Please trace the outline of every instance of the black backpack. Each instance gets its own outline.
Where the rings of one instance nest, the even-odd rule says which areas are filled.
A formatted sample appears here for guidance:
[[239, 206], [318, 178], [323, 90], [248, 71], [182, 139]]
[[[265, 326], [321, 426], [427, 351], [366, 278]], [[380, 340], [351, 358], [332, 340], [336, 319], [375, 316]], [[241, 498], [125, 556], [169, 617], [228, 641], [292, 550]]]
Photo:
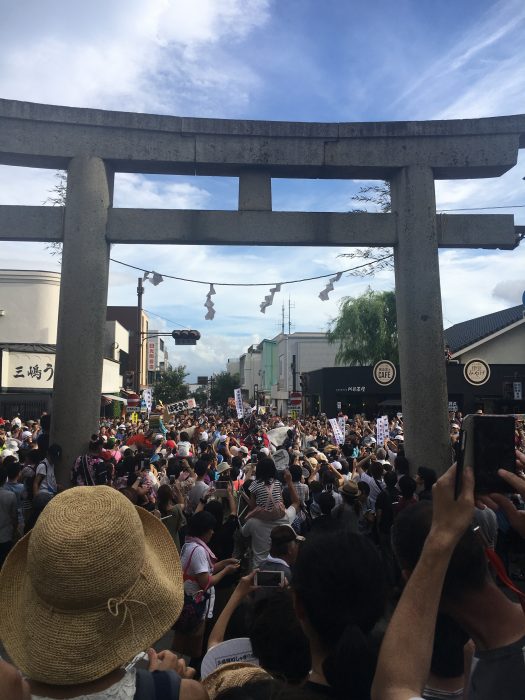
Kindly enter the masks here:
[[136, 688], [134, 700], [179, 700], [181, 683], [181, 677], [174, 671], [157, 671], [151, 672], [143, 668], [136, 668]]

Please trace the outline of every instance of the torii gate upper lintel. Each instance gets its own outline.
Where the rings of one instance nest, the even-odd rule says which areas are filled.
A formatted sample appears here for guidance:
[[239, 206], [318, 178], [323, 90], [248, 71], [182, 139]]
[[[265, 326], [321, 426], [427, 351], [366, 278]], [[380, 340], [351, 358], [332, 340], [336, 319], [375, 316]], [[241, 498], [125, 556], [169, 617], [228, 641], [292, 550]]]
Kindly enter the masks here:
[[[63, 252], [51, 438], [64, 446], [64, 458], [58, 474], [65, 481], [73, 458], [85, 448], [85, 442], [98, 423], [109, 266], [109, 243], [165, 243], [345, 246], [390, 246], [394, 247], [401, 379], [406, 452], [413, 465], [426, 464], [441, 473], [450, 463], [438, 247], [493, 248], [513, 249], [524, 234], [509, 215], [436, 215], [434, 180], [497, 177], [516, 165], [519, 148], [525, 148], [525, 115], [466, 120], [360, 123], [307, 123], [198, 119], [92, 110], [0, 100], [0, 164], [68, 170], [66, 208], [0, 206], [0, 240], [63, 241]], [[112, 209], [113, 175], [117, 172], [235, 176], [239, 178], [239, 209], [235, 211]], [[392, 182], [392, 214], [348, 214], [329, 212], [272, 212], [271, 180], [278, 177], [301, 178], [382, 179]]]

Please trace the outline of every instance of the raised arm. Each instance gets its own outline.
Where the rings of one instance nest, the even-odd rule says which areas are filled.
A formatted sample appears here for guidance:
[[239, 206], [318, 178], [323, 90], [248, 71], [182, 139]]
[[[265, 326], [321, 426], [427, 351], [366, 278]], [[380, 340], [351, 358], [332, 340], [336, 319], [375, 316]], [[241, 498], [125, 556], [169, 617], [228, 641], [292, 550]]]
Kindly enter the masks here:
[[[420, 695], [427, 680], [431, 661], [436, 620], [445, 575], [453, 552], [459, 540], [471, 523], [474, 511], [473, 474], [470, 468], [464, 468], [462, 493], [454, 501], [454, 489], [456, 469], [455, 464], [439, 480], [433, 490], [433, 513], [432, 526], [423, 548], [420, 559], [410, 577], [392, 617], [382, 644], [371, 694], [372, 700], [409, 700]], [[404, 650], [403, 663], [399, 663], [399, 648]]]
[[233, 613], [238, 606], [249, 593], [255, 589], [253, 582], [256, 572], [255, 570], [245, 577], [241, 578], [236, 588], [235, 588], [226, 605], [219, 616], [209, 636], [207, 649], [210, 649], [223, 641], [227, 627]]

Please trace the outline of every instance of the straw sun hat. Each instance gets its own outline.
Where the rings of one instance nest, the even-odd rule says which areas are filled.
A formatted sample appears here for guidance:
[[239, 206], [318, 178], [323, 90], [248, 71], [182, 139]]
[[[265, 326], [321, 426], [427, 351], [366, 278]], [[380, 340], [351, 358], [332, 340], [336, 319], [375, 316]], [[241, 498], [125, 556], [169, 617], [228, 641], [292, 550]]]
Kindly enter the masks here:
[[246, 684], [258, 681], [267, 680], [271, 680], [272, 677], [260, 667], [246, 662], [230, 662], [220, 666], [203, 680], [202, 684], [206, 690], [210, 699], [213, 700], [222, 692], [229, 689], [240, 687]]
[[183, 606], [183, 587], [179, 555], [170, 534], [159, 520], [143, 509], [135, 508], [125, 496], [106, 486], [72, 488], [56, 496], [45, 508], [32, 531], [16, 544], [0, 572], [0, 639], [14, 663], [28, 678], [54, 685], [72, 685], [96, 680], [118, 668], [159, 639], [177, 620]]

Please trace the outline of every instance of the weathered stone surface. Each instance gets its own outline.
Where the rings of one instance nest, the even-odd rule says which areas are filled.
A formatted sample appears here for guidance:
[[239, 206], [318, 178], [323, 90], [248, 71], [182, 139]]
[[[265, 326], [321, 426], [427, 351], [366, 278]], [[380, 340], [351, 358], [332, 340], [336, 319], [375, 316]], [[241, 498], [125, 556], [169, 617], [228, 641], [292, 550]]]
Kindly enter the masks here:
[[413, 472], [423, 465], [434, 469], [441, 475], [451, 464], [451, 453], [447, 407], [447, 389], [439, 272], [434, 183], [431, 169], [413, 166], [402, 169], [392, 181], [392, 208], [396, 215], [397, 227], [397, 242], [394, 248], [399, 359], [401, 377], [405, 451]]
[[107, 217], [112, 198], [113, 176], [107, 170], [102, 160], [90, 157], [77, 157], [71, 162], [68, 173], [61, 274], [59, 313], [53, 399], [51, 440], [62, 445], [63, 453], [57, 479], [65, 485], [69, 485], [70, 473], [74, 458], [85, 449], [91, 434], [98, 431], [102, 377], [109, 266], [109, 244], [106, 238]]

